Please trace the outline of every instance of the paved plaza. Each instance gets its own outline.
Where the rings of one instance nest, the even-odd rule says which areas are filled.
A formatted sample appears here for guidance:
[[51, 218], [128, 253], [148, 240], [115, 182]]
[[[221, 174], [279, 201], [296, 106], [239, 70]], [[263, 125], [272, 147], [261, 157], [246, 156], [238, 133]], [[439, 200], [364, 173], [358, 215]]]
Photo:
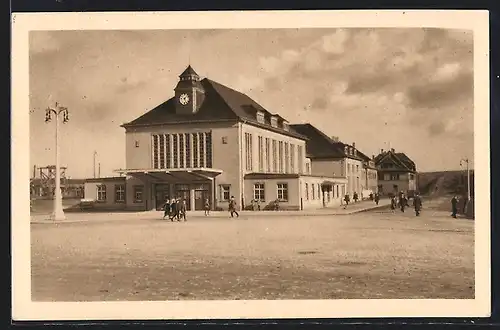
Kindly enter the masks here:
[[210, 299], [276, 299], [409, 298], [474, 298], [474, 221], [464, 219], [452, 219], [448, 212], [428, 206], [417, 219], [412, 211], [391, 213], [387, 208], [352, 214], [289, 215], [279, 216], [267, 214], [243, 214], [238, 218], [230, 219], [227, 214], [209, 217], [193, 216], [186, 222], [160, 221], [160, 212], [130, 215], [120, 220], [120, 215], [112, 215], [113, 221], [97, 221], [106, 218], [105, 214], [85, 215], [88, 221], [78, 221], [61, 224], [35, 223], [31, 224], [32, 254], [32, 296], [34, 301], [86, 301]]

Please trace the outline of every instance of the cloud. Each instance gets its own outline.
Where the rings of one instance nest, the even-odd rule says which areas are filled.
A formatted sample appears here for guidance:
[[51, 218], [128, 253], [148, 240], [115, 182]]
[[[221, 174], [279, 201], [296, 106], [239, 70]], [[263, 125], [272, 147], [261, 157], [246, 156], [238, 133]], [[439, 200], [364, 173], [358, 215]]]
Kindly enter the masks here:
[[470, 72], [459, 73], [454, 79], [442, 81], [429, 82], [411, 86], [407, 89], [407, 95], [410, 107], [419, 109], [424, 108], [434, 109], [438, 108], [472, 98], [473, 90], [473, 74]]

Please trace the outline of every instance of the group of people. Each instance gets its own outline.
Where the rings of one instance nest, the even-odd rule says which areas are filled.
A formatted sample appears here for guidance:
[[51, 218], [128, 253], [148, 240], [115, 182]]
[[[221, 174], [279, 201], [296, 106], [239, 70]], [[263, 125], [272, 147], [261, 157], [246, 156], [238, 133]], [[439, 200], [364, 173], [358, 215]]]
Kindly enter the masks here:
[[[177, 220], [178, 221], [187, 221], [186, 215], [187, 211], [187, 205], [185, 199], [171, 199], [171, 200], [167, 198], [164, 204], [163, 203], [162, 209], [164, 212], [162, 220], [163, 219], [167, 218], [171, 221]], [[233, 195], [229, 202], [229, 208], [230, 216], [234, 218], [234, 215], [239, 218], [239, 214], [236, 210], [236, 202]], [[205, 216], [210, 216], [210, 202], [207, 198], [204, 203], [204, 208]]]
[[[395, 195], [391, 197], [391, 210], [395, 211], [397, 207], [398, 208], [402, 211], [400, 212], [405, 212], [406, 207], [410, 207], [408, 198], [402, 190], [398, 195], [398, 196]], [[416, 191], [413, 197], [413, 206], [415, 211], [415, 215], [418, 216], [420, 215], [422, 207], [422, 199], [419, 193], [417, 192]]]
[[[344, 210], [348, 206], [351, 200], [350, 198], [350, 194], [348, 192], [344, 197]], [[353, 200], [355, 204], [359, 199], [359, 197], [356, 191], [355, 193], [354, 191], [353, 196]]]
[[174, 221], [175, 220], [180, 221], [182, 220], [187, 221], [186, 216], [187, 208], [186, 200], [174, 199], [169, 200], [168, 197], [162, 207], [162, 208], [164, 212], [163, 218], [164, 220], [167, 216], [170, 221]]

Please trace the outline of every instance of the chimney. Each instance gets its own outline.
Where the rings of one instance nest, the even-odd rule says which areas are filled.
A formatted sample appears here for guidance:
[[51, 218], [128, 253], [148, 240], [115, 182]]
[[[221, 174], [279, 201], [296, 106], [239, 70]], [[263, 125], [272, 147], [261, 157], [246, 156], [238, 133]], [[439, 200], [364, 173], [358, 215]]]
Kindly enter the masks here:
[[352, 145], [354, 149], [356, 145], [354, 141], [352, 144]]
[[381, 154], [385, 153], [384, 152], [384, 149], [381, 149]]
[[375, 155], [372, 155], [372, 160], [376, 159], [375, 158]]
[[393, 152], [394, 154], [395, 150], [394, 148], [393, 148], [391, 148], [391, 152]]

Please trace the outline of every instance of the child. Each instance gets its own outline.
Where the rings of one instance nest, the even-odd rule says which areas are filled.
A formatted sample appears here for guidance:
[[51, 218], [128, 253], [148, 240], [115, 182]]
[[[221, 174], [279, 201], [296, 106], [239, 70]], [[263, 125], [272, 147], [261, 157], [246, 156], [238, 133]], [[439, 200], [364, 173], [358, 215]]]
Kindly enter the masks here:
[[205, 201], [204, 208], [205, 212], [205, 216], [208, 216], [210, 211], [210, 203], [208, 197]]

